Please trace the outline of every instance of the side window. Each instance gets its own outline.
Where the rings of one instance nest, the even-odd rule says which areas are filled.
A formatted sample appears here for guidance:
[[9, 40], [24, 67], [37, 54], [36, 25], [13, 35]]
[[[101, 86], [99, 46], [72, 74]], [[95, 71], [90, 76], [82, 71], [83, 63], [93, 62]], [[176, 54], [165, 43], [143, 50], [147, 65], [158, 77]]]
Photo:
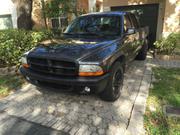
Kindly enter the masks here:
[[129, 17], [130, 16], [126, 15], [124, 17], [124, 32], [127, 31], [128, 28], [132, 28], [131, 22]]
[[130, 16], [131, 18], [132, 24], [134, 28], [138, 28], [139, 27], [138, 24], [137, 20], [135, 16], [136, 15], [131, 14]]
[[0, 30], [3, 29], [13, 28], [12, 17], [11, 15], [0, 15]]

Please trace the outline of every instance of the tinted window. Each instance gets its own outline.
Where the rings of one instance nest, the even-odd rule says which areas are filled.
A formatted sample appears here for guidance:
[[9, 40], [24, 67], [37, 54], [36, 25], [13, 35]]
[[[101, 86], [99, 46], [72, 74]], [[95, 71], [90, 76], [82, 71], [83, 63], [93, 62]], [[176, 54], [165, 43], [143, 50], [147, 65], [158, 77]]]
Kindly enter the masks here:
[[127, 31], [128, 28], [132, 28], [131, 21], [128, 15], [125, 15], [124, 18], [124, 31]]
[[134, 28], [139, 28], [137, 20], [135, 15], [131, 14], [130, 16], [131, 18], [132, 24]]

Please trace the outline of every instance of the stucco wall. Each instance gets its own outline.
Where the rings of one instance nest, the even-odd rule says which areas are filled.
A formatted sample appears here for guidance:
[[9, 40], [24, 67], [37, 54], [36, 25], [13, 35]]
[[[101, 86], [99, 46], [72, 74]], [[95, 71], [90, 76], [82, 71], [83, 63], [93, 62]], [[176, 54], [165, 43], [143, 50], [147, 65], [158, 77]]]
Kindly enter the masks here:
[[163, 33], [165, 37], [166, 36], [168, 35], [172, 32], [179, 32], [180, 30], [180, 1], [178, 0], [166, 0], [165, 10], [164, 25]]
[[145, 4], [149, 4], [162, 2], [165, 0], [104, 0], [104, 2], [103, 6], [105, 7], [108, 6], [106, 7], [110, 6], [108, 7], [115, 6], [121, 6], [130, 5]]
[[88, 11], [89, 13], [89, 4], [88, 0], [78, 0], [77, 6], [79, 10], [82, 10], [80, 11], [85, 10], [87, 14]]

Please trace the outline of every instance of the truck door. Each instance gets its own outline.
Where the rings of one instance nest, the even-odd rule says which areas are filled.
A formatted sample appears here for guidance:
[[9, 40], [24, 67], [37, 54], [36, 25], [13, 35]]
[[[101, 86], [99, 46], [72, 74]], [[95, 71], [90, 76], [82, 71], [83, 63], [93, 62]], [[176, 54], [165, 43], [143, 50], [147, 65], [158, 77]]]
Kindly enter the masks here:
[[135, 36], [133, 47], [134, 49], [133, 48], [134, 51], [133, 53], [135, 57], [139, 51], [142, 47], [143, 43], [143, 41], [142, 37], [140, 37], [142, 34], [139, 24], [137, 21], [137, 20], [134, 14], [129, 14], [129, 16], [131, 20], [131, 24], [132, 26], [135, 30], [134, 36]]
[[128, 58], [129, 60], [133, 60], [134, 58], [134, 49], [135, 47], [133, 46], [136, 46], [136, 33], [132, 34], [128, 35], [130, 34], [127, 35], [126, 33], [128, 29], [133, 28], [129, 15], [125, 14], [127, 15], [124, 15], [124, 44], [125, 44], [127, 48], [127, 52]]

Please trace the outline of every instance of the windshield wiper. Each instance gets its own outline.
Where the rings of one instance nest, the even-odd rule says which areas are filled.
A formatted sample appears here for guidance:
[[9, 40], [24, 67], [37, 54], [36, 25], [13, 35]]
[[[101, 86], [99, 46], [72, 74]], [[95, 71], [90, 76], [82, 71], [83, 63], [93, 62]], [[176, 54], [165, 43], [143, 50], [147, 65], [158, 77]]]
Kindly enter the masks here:
[[81, 32], [83, 33], [76, 33], [79, 35], [87, 35], [92, 36], [105, 37], [106, 35], [98, 33], [85, 32]]
[[75, 35], [77, 33], [62, 33], [65, 35]]
[[79, 33], [64, 33], [62, 34], [69, 35], [77, 35], [84, 36], [82, 35], [87, 36], [94, 36], [103, 37], [107, 37], [108, 35], [97, 33], [86, 32], [83, 32]]

